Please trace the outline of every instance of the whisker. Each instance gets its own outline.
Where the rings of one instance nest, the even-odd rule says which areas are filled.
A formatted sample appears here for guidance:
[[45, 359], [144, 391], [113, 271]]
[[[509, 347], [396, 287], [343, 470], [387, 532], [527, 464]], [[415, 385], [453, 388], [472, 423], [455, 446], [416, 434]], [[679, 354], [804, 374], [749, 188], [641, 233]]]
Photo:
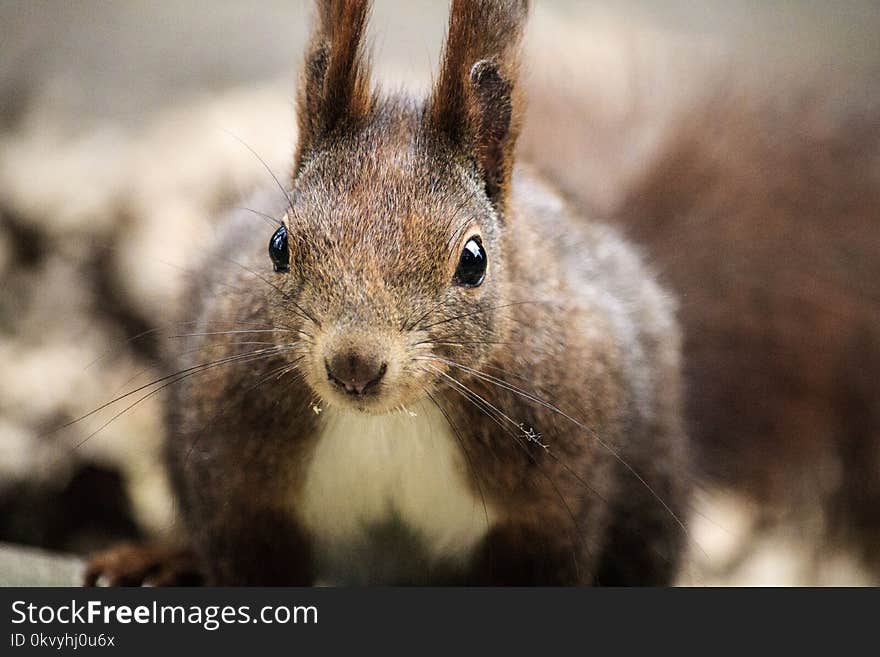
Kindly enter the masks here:
[[212, 324], [255, 325], [268, 331], [277, 330], [274, 326], [264, 326], [262, 322], [255, 322], [236, 318], [234, 319], [221, 319], [209, 321], [197, 320], [184, 320], [173, 322], [142, 331], [139, 333], [126, 339], [114, 342], [112, 346], [91, 361], [85, 366], [83, 371], [87, 371], [101, 361], [112, 357], [122, 352], [126, 346], [144, 337], [167, 330], [179, 327], [197, 325], [201, 323]]
[[450, 304], [450, 300], [443, 298], [436, 303], [431, 305], [425, 313], [413, 321], [408, 321], [404, 323], [403, 331], [413, 330], [411, 329], [422, 322], [434, 312], [442, 306]]
[[317, 327], [321, 327], [320, 322], [316, 319], [279, 287], [257, 272], [250, 268], [230, 258], [218, 256], [221, 259], [239, 267], [245, 271], [253, 275], [279, 293], [284, 301], [291, 304], [301, 313], [303, 318], [309, 320], [314, 323]]
[[469, 451], [456, 425], [447, 411], [443, 408], [429, 391], [425, 391], [427, 396], [443, 415], [453, 431], [466, 457], [467, 462], [472, 475], [476, 481], [481, 500], [485, 518], [487, 531], [489, 530], [490, 524], [488, 512], [484, 493], [480, 478], [475, 468]]
[[[150, 372], [158, 366], [159, 360], [150, 361], [153, 365], [141, 369], [114, 390], [114, 394], [118, 394], [118, 392], [124, 389], [145, 373]], [[219, 344], [209, 343], [191, 349], [187, 349], [179, 352], [179, 356], [191, 355], [203, 351], [210, 349], [215, 349], [228, 346], [224, 344]], [[277, 345], [273, 342], [261, 341], [236, 341], [232, 343], [236, 346], [243, 345], [253, 345], [268, 346]]]
[[[147, 399], [148, 399], [165, 389], [187, 378], [222, 365], [237, 364], [243, 362], [250, 362], [274, 356], [275, 352], [272, 353], [266, 353], [255, 356], [252, 354], [246, 354], [233, 361], [218, 362], [194, 371], [190, 371], [183, 375], [166, 382], [144, 395], [115, 415], [76, 444], [73, 449], [78, 449], [89, 440], [117, 419]], [[134, 393], [130, 393], [122, 398], [128, 396]]]
[[222, 358], [218, 360], [195, 365], [165, 376], [156, 379], [137, 388], [100, 405], [91, 411], [65, 423], [48, 432], [44, 437], [50, 436], [85, 419], [118, 402], [145, 389], [173, 378], [182, 374], [230, 362], [244, 357], [258, 355], [266, 353], [274, 353], [282, 347], [271, 347], [244, 354], [239, 354]]
[[462, 388], [493, 410], [501, 417], [522, 433], [525, 439], [540, 446], [546, 454], [564, 468], [584, 486], [602, 500], [607, 503], [609, 502], [575, 471], [562, 461], [550, 450], [549, 446], [537, 440], [531, 433], [524, 430], [522, 423], [518, 422], [489, 402], [484, 398], [460, 382], [438, 368], [429, 365], [434, 371]]
[[244, 140], [228, 130], [221, 128], [225, 133], [235, 139], [247, 149], [263, 166], [275, 182], [286, 201], [292, 214], [294, 210], [289, 194], [272, 170], [261, 156], [246, 142]]
[[[496, 423], [502, 431], [512, 437], [517, 445], [523, 450], [526, 455], [553, 489], [567, 513], [576, 531], [573, 536], [573, 544], [579, 544], [585, 549], [592, 560], [593, 554], [582, 535], [583, 530], [578, 523], [570, 506], [565, 499], [557, 485], [543, 469], [526, 445], [517, 434], [506, 427], [491, 413], [487, 407], [482, 405], [468, 395], [472, 395], [483, 402], [487, 402], [454, 379], [447, 377], [454, 383], [460, 385], [461, 389], [445, 384], [451, 389], [455, 391]], [[580, 568], [579, 561], [573, 549], [573, 559], [576, 570], [579, 574]], [[607, 504], [606, 500], [587, 484], [587, 489], [594, 493]], [[489, 404], [492, 409], [496, 408]]]
[[[279, 378], [296, 367], [298, 362], [302, 360], [305, 356], [300, 356], [290, 362], [272, 370], [269, 372], [255, 384], [245, 389], [242, 394], [246, 394], [251, 392], [267, 382], [275, 375]], [[197, 446], [202, 435], [206, 433], [208, 429], [214, 426], [217, 421], [225, 414], [233, 402], [229, 400], [223, 407], [214, 413], [211, 420], [207, 425], [203, 427], [201, 432], [191, 444], [184, 459], [184, 466], [188, 464], [190, 456]]]
[[431, 339], [427, 339], [414, 342], [411, 346], [419, 346], [425, 344], [431, 344], [439, 346], [460, 346], [483, 345], [519, 345], [523, 344], [519, 342], [507, 341], [475, 340], [471, 341], [459, 341], [453, 342], [439, 341], [444, 339], [440, 338], [439, 340]]
[[[496, 385], [559, 414], [586, 432], [600, 445], [605, 449], [639, 481], [645, 488], [663, 507], [670, 516], [678, 525], [686, 537], [692, 540], [689, 532], [683, 522], [665, 501], [625, 459], [605, 441], [598, 436], [596, 432], [552, 404], [496, 377], [478, 371], [463, 365], [438, 357], [436, 359], [449, 365], [466, 371], [483, 380]], [[434, 368], [438, 372], [445, 375], [441, 370]], [[514, 420], [509, 420], [515, 424]]]
[[141, 332], [129, 338], [123, 343], [114, 349], [98, 356], [86, 365], [83, 371], [87, 371], [101, 361], [114, 355], [117, 354], [130, 344], [141, 338], [154, 334], [164, 329], [164, 327], [155, 327]]
[[531, 304], [549, 304], [552, 302], [546, 301], [518, 301], [480, 309], [443, 319], [428, 325], [419, 327], [419, 331], [426, 331], [431, 328], [442, 324], [491, 311], [520, 305]]
[[[225, 335], [244, 334], [274, 333], [279, 332], [296, 333], [303, 334], [305, 333], [297, 329], [285, 328], [275, 328], [271, 329], [239, 330], [220, 331], [193, 333], [171, 335], [167, 337], [174, 339], [192, 337], [199, 337]], [[304, 335], [311, 337], [308, 333]]]
[[277, 218], [270, 215], [245, 206], [239, 206], [234, 209], [250, 212], [262, 218], [273, 227], [278, 227], [284, 224], [283, 222]]

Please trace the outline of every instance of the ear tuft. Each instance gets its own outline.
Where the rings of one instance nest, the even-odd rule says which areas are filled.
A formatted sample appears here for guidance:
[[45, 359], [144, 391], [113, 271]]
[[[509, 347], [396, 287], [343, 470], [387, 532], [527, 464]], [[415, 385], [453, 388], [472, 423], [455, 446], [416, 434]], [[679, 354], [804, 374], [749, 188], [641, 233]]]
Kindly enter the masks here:
[[475, 129], [476, 138], [474, 142], [475, 153], [484, 177], [486, 192], [490, 199], [497, 199], [502, 193], [509, 177], [512, 161], [508, 161], [508, 148], [513, 148], [508, 139], [511, 134], [513, 114], [513, 82], [502, 77], [496, 65], [487, 60], [481, 60], [472, 66], [469, 77], [474, 96], [474, 115], [472, 119]]
[[519, 100], [516, 88], [520, 54], [520, 44], [528, 9], [526, 0], [453, 0], [441, 71], [427, 107], [428, 121], [433, 132], [472, 159], [484, 183], [487, 196], [500, 209], [506, 201], [518, 128]]
[[295, 171], [299, 170], [302, 160], [333, 132], [361, 121], [371, 112], [373, 103], [368, 66], [364, 55], [363, 40], [370, 8], [370, 0], [317, 0], [315, 22], [307, 52], [298, 94], [299, 143], [296, 158]]

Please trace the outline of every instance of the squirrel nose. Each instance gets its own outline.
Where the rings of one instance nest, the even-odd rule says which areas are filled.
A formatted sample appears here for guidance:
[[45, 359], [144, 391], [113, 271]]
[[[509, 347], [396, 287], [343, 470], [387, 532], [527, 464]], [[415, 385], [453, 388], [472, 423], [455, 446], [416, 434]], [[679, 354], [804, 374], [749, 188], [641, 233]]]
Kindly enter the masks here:
[[384, 376], [387, 370], [387, 364], [375, 358], [365, 357], [355, 352], [350, 351], [334, 355], [328, 362], [325, 358], [325, 368], [330, 381], [347, 394], [357, 396], [366, 394], [373, 390]]

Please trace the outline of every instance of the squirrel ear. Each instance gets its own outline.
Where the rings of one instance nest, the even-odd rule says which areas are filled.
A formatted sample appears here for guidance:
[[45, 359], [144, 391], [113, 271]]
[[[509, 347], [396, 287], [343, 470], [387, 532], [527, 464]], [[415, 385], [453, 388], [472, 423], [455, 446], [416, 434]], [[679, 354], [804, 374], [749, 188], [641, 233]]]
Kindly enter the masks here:
[[294, 170], [297, 171], [308, 152], [317, 148], [322, 139], [338, 128], [358, 122], [370, 113], [373, 103], [368, 67], [364, 55], [362, 43], [370, 7], [370, 0], [316, 0], [316, 15], [301, 77], [297, 101], [298, 111], [299, 138]]
[[512, 166], [514, 148], [518, 132], [519, 98], [516, 87], [520, 55], [520, 44], [528, 9], [528, 0], [453, 0], [440, 74], [427, 106], [428, 120], [433, 131], [473, 159], [484, 182], [487, 196], [499, 208], [505, 204]]

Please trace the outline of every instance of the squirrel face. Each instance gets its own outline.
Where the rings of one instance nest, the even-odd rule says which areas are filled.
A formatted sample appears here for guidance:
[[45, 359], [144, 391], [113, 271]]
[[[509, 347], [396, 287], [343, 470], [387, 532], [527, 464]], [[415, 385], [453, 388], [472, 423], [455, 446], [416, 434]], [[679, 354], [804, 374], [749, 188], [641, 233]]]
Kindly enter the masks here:
[[434, 90], [424, 104], [401, 98], [382, 98], [371, 89], [362, 44], [369, 8], [368, 0], [319, 0], [298, 94], [299, 136], [289, 211], [283, 221], [288, 243], [285, 259], [282, 236], [274, 236], [271, 246], [282, 266], [277, 287], [283, 298], [270, 300], [277, 325], [292, 327], [301, 340], [291, 356], [316, 395], [329, 403], [380, 413], [401, 407], [428, 393], [441, 375], [443, 362], [428, 356], [445, 356], [466, 367], [478, 367], [493, 345], [504, 339], [505, 267], [501, 236], [518, 124], [515, 86], [521, 35], [527, 9], [526, 0], [506, 0], [489, 3], [454, 0], [443, 60]]
[[428, 393], [440, 375], [434, 370], [440, 363], [426, 358], [438, 355], [475, 369], [505, 333], [498, 309], [505, 288], [500, 219], [473, 170], [440, 144], [424, 138], [417, 113], [389, 102], [377, 116], [325, 151], [315, 152], [302, 164], [293, 188], [290, 207], [270, 245], [280, 266], [273, 279], [279, 297], [270, 302], [277, 325], [301, 331], [302, 347], [290, 352], [317, 398], [331, 405], [379, 414], [405, 406]]

